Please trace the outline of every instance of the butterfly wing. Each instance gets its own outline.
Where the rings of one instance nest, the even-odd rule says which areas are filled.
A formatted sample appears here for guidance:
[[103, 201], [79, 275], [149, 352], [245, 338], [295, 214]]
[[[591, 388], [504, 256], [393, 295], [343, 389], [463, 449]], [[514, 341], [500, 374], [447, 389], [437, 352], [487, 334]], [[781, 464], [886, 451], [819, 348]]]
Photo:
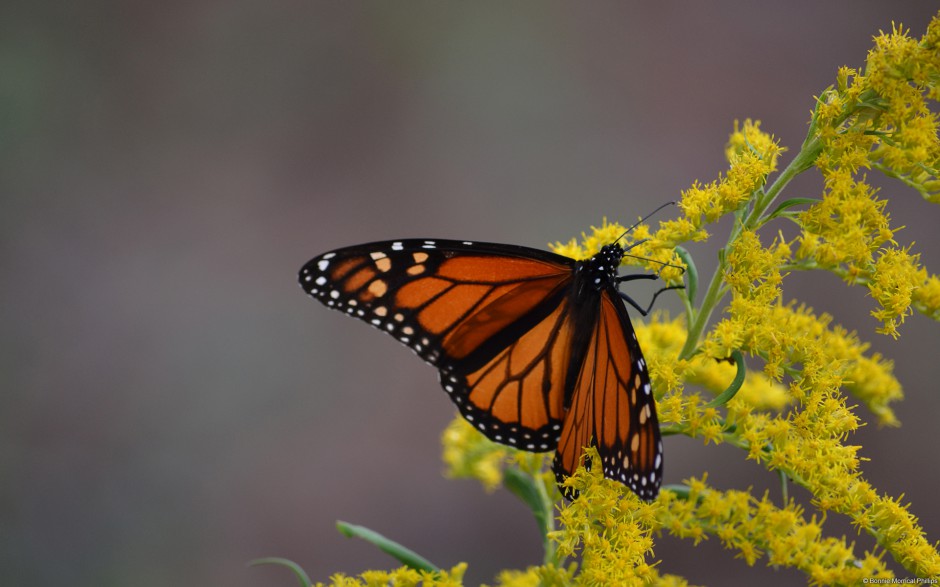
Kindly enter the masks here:
[[373, 243], [336, 250], [312, 259], [301, 270], [299, 280], [306, 292], [328, 306], [358, 318], [397, 338], [440, 371], [441, 383], [464, 417], [492, 440], [530, 450], [553, 450], [564, 420], [564, 394], [566, 371], [570, 360], [572, 328], [569, 290], [575, 261], [552, 253], [518, 246], [454, 241], [414, 239]]
[[572, 391], [569, 413], [564, 422], [553, 466], [559, 485], [579, 467], [583, 446], [597, 446], [605, 477], [624, 483], [643, 499], [652, 500], [658, 493], [662, 478], [662, 443], [646, 363], [642, 356], [631, 322], [615, 288], [610, 285], [600, 292], [599, 305]]

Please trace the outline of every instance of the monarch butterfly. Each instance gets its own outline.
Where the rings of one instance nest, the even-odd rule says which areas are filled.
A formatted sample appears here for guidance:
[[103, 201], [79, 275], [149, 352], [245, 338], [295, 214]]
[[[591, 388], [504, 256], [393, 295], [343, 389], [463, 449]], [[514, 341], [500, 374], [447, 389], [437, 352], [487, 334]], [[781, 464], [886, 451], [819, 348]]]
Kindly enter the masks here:
[[[641, 498], [652, 501], [657, 495], [662, 481], [663, 448], [647, 367], [621, 296], [645, 316], [646, 311], [616, 288], [623, 281], [658, 278], [649, 274], [618, 276], [617, 269], [627, 250], [615, 242], [588, 260], [578, 261], [553, 253], [521, 246], [463, 241], [410, 239], [363, 244], [331, 251], [309, 260], [298, 273], [302, 289], [325, 305], [371, 324], [409, 346], [419, 357], [439, 370], [439, 381], [464, 418], [493, 441], [532, 452], [556, 451], [552, 467], [559, 485], [578, 467], [584, 446], [596, 445], [605, 477], [624, 483]], [[563, 490], [569, 499], [575, 493]]]

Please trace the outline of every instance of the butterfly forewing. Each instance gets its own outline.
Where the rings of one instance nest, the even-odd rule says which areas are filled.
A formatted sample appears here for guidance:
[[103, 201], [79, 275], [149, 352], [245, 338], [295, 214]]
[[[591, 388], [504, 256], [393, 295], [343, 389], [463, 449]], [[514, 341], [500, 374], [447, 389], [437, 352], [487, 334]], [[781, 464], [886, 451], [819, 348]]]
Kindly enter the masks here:
[[400, 240], [357, 246], [326, 253], [305, 264], [299, 279], [307, 292], [329, 306], [358, 318], [398, 338], [439, 370], [442, 385], [467, 420], [493, 440], [531, 450], [554, 450], [564, 414], [563, 401], [566, 369], [569, 360], [571, 327], [568, 300], [573, 261], [553, 254], [522, 247], [435, 240]]
[[662, 445], [647, 368], [625, 309], [613, 287], [602, 291], [597, 316], [572, 394], [569, 414], [564, 423], [553, 468], [560, 483], [579, 466], [583, 446], [596, 445], [605, 477], [624, 483], [642, 498], [653, 499], [657, 495], [662, 479]]

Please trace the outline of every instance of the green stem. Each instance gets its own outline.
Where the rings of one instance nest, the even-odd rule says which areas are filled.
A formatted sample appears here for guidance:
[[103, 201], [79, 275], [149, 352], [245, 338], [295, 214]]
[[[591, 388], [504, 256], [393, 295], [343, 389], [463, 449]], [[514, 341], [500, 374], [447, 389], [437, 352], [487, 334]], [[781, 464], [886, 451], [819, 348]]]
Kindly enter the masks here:
[[742, 225], [749, 229], [758, 228], [762, 223], [763, 215], [789, 182], [797, 175], [812, 167], [822, 150], [822, 143], [814, 136], [806, 141], [797, 155], [775, 180], [771, 186], [761, 195], [759, 195], [753, 207]]
[[548, 492], [545, 484], [541, 479], [537, 479], [536, 485], [544, 508], [545, 524], [544, 528], [545, 536], [543, 543], [544, 548], [543, 561], [548, 565], [560, 566], [554, 541], [551, 537], [551, 533], [555, 530], [554, 502]]
[[725, 264], [724, 258], [720, 258], [718, 267], [713, 274], [701, 306], [689, 328], [687, 339], [679, 355], [679, 359], [688, 359], [697, 351], [699, 340], [712, 312], [725, 293], [722, 277], [724, 272]]
[[544, 563], [549, 564], [557, 563], [555, 545], [550, 535], [554, 528], [554, 503], [549, 495], [542, 477], [537, 474], [531, 474], [515, 467], [509, 467], [504, 472], [503, 483], [506, 488], [524, 502], [531, 510], [536, 520], [543, 540], [544, 554]]

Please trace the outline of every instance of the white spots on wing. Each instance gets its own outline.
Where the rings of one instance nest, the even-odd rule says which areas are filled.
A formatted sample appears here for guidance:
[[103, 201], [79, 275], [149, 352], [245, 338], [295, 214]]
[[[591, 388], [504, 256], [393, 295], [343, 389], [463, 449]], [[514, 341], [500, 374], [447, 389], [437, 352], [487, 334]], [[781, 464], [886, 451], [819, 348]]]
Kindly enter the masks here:
[[322, 259], [327, 260], [332, 259], [336, 254], [335, 252], [331, 252], [323, 255], [322, 254]]
[[376, 318], [371, 320], [371, 324], [376, 326], [380, 326], [382, 324], [381, 320]]
[[654, 461], [654, 468], [658, 470], [661, 466], [662, 462], [662, 456], [661, 454], [657, 454]]
[[378, 251], [370, 253], [370, 257], [374, 260], [377, 261], [381, 259], [387, 258], [387, 256], [384, 252]]
[[[318, 286], [322, 286], [326, 284], [327, 280], [325, 276], [320, 275], [315, 281], [315, 282]], [[309, 281], [312, 278], [309, 274], [306, 279]]]
[[435, 249], [436, 245], [435, 241], [431, 240], [425, 240], [423, 246], [422, 244], [422, 248], [427, 249]]
[[397, 241], [392, 243], [391, 248], [391, 249], [395, 251], [399, 251], [403, 250], [403, 246], [402, 242]]
[[473, 242], [469, 241], [463, 241], [462, 244], [468, 246], [472, 246], [473, 244]]
[[637, 364], [641, 370], [646, 368], [646, 364], [644, 359], [643, 357], [639, 357], [637, 361]]
[[337, 290], [332, 290], [329, 295], [334, 300], [339, 298], [340, 296], [340, 292]]
[[329, 261], [325, 259], [321, 260], [317, 263], [318, 268], [320, 272], [326, 271], [329, 266]]
[[645, 395], [649, 396], [651, 393], [651, 388], [650, 383], [646, 383], [643, 387], [643, 392], [644, 390]]

